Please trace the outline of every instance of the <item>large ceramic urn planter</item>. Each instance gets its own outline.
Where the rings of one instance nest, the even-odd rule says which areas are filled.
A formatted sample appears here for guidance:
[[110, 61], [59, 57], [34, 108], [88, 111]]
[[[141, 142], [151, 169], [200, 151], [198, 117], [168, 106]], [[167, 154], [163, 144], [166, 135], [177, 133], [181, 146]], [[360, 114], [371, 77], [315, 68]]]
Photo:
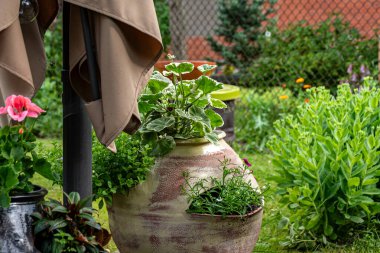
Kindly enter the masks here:
[[11, 203], [9, 208], [0, 208], [0, 253], [35, 253], [40, 252], [34, 248], [32, 225], [33, 220], [30, 215], [37, 210], [38, 203], [42, 200], [47, 193], [46, 189], [35, 185], [35, 190], [29, 193], [11, 196]]
[[[229, 216], [224, 219], [218, 216], [189, 214], [185, 212], [189, 205], [182, 188], [185, 182], [184, 174], [188, 173], [191, 180], [198, 180], [202, 178], [221, 177], [220, 161], [226, 158], [231, 160], [232, 164], [241, 165], [241, 159], [224, 140], [220, 139], [218, 145], [212, 144], [203, 139], [195, 139], [187, 141], [180, 141], [172, 152], [162, 158], [158, 159], [152, 171], [147, 180], [130, 191], [128, 195], [114, 195], [113, 200], [113, 205], [108, 208], [110, 227], [114, 240], [121, 253], [189, 253], [206, 252], [229, 253], [251, 253], [258, 238], [262, 219], [262, 208], [246, 215], [242, 220], [240, 216]], [[258, 184], [250, 173], [245, 180], [250, 180], [252, 187], [257, 188]]]

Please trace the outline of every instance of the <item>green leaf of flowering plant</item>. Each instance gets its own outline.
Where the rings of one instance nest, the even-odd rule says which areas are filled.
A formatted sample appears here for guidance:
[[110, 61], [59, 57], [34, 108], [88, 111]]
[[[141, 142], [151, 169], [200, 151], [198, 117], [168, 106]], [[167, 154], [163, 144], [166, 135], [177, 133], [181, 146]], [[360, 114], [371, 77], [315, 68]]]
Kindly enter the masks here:
[[0, 206], [4, 208], [5, 208], [9, 207], [11, 199], [10, 200], [9, 194], [9, 190], [1, 190], [0, 188]]
[[203, 73], [201, 74], [205, 74], [210, 71], [216, 68], [218, 66], [214, 65], [204, 64], [202, 65], [197, 67], [197, 69], [201, 72]]
[[215, 80], [209, 77], [205, 76], [202, 76], [195, 80], [195, 82], [200, 90], [202, 90], [205, 95], [210, 93], [213, 91], [219, 90], [223, 88], [223, 85]]
[[189, 113], [192, 117], [196, 117], [200, 118], [199, 122], [200, 122], [206, 126], [207, 126], [207, 128], [211, 130], [211, 126], [210, 122], [211, 122], [207, 114], [206, 114], [204, 109], [200, 107], [196, 106], [193, 106], [189, 108]]
[[174, 117], [164, 117], [162, 118], [158, 118], [154, 120], [153, 120], [146, 125], [146, 129], [157, 132], [159, 132], [168, 127], [172, 126], [175, 122], [175, 121]]
[[208, 117], [210, 121], [212, 129], [213, 128], [219, 127], [223, 126], [224, 122], [222, 117], [217, 113], [213, 110], [211, 109], [207, 109], [206, 108], [205, 113]]
[[42, 158], [39, 159], [34, 161], [34, 162], [33, 166], [36, 172], [47, 179], [51, 180], [55, 180], [55, 177], [52, 170], [51, 169], [51, 165], [46, 159]]
[[156, 144], [158, 144], [153, 147], [151, 154], [151, 155], [156, 156], [162, 156], [170, 152], [175, 146], [175, 142], [173, 137], [171, 136], [166, 136], [159, 139]]
[[205, 138], [212, 143], [216, 144], [218, 141], [219, 140], [217, 134], [214, 132], [210, 132], [205, 134]]
[[222, 109], [227, 108], [227, 106], [222, 100], [213, 98], [212, 99], [211, 97], [209, 101], [211, 106], [215, 108]]
[[154, 71], [147, 85], [148, 89], [154, 94], [160, 92], [171, 84], [172, 84], [171, 80], [168, 78], [164, 76], [159, 72], [158, 71]]
[[194, 66], [192, 63], [188, 62], [179, 62], [181, 63], [175, 62], [173, 62], [165, 66], [166, 70], [170, 72], [176, 74], [174, 75], [180, 76], [180, 75], [192, 72], [194, 68]]

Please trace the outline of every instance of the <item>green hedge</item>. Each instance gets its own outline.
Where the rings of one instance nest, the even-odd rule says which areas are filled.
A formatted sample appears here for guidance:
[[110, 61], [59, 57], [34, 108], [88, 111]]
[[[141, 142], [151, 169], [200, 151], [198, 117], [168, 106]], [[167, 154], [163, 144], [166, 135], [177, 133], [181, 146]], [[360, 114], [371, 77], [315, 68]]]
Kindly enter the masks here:
[[311, 80], [313, 86], [322, 86], [335, 90], [339, 80], [347, 79], [347, 69], [349, 65], [359, 66], [363, 64], [368, 67], [374, 77], [377, 75], [377, 63], [378, 45], [376, 39], [366, 39], [362, 37], [356, 29], [350, 27], [349, 23], [345, 22], [338, 16], [334, 16], [314, 26], [302, 22], [291, 26], [285, 30], [280, 30], [272, 25], [266, 34], [260, 37], [259, 42], [262, 50], [259, 58], [252, 63], [249, 73], [244, 74], [243, 79], [243, 83], [248, 86], [253, 87], [261, 86], [267, 87], [279, 85], [283, 83], [292, 82], [298, 77], [302, 77], [307, 80]]

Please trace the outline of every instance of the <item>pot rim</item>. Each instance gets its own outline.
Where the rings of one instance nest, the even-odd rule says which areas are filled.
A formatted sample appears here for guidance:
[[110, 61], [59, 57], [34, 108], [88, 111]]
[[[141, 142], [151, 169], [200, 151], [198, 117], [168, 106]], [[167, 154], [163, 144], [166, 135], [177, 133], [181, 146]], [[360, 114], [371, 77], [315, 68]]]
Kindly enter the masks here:
[[[200, 63], [212, 65], [217, 65], [215, 61], [199, 60], [174, 60], [174, 62], [176, 62], [180, 63], [185, 62], [197, 63], [201, 64]], [[170, 60], [160, 60], [154, 65], [159, 64], [165, 64], [167, 63], [168, 64], [173, 62]]]
[[221, 215], [204, 214], [190, 213], [189, 215], [194, 218], [198, 218], [203, 219], [210, 218], [220, 220], [228, 220], [226, 219], [233, 220], [237, 220], [235, 219], [243, 220], [247, 218], [250, 218], [263, 211], [263, 207], [261, 206], [242, 216], [240, 215], [226, 215], [223, 219], [223, 216]]
[[[179, 145], [188, 145], [199, 144], [210, 143], [207, 139], [203, 137], [204, 138], [199, 138], [181, 139], [175, 139], [176, 144]], [[217, 134], [218, 140], [219, 140], [223, 139], [226, 135], [226, 133], [224, 131], [218, 130], [213, 131]]]
[[48, 191], [47, 189], [43, 187], [38, 185], [34, 185], [34, 190], [30, 192], [26, 193], [17, 193], [16, 195], [12, 195], [10, 196], [12, 205], [13, 204], [22, 203], [36, 201], [40, 201], [43, 197], [47, 195]]

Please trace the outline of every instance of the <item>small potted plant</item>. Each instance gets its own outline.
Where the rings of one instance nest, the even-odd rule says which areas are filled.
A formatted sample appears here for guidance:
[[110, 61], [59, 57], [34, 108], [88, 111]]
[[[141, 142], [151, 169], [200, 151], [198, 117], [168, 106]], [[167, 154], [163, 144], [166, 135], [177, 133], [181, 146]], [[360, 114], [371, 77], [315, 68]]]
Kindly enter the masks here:
[[37, 153], [34, 151], [36, 138], [31, 131], [33, 124], [26, 124], [26, 118], [36, 118], [44, 111], [32, 102], [28, 97], [12, 95], [6, 98], [5, 106], [0, 108], [0, 114], [8, 115], [12, 121], [12, 125], [0, 127], [0, 219], [2, 222], [0, 228], [0, 252], [19, 252], [19, 248], [27, 252], [32, 252], [33, 248], [33, 240], [30, 232], [31, 222], [30, 214], [36, 210], [37, 203], [47, 194], [47, 190], [39, 186], [33, 185], [30, 180], [36, 172], [41, 175], [51, 180], [57, 178], [50, 169], [50, 164], [43, 158], [39, 157]]
[[[139, 109], [142, 116], [142, 125], [138, 132], [142, 144], [148, 144], [152, 147], [151, 154], [157, 157], [154, 166], [143, 182], [130, 189], [127, 194], [113, 194], [112, 206], [108, 206], [110, 226], [114, 241], [121, 252], [155, 252], [159, 253], [182, 252], [199, 252], [208, 247], [208, 242], [204, 241], [199, 242], [199, 234], [206, 233], [197, 219], [185, 212], [189, 205], [186, 197], [181, 188], [186, 182], [184, 174], [200, 179], [209, 177], [222, 178], [222, 173], [219, 167], [219, 161], [226, 158], [238, 166], [243, 164], [241, 159], [223, 139], [226, 134], [214, 130], [223, 125], [223, 118], [212, 108], [226, 108], [225, 102], [211, 96], [212, 92], [222, 88], [222, 84], [205, 75], [185, 81], [182, 76], [193, 71], [195, 66], [189, 62], [171, 62], [165, 66], [166, 71], [161, 72], [154, 72], [139, 100]], [[248, 174], [245, 178], [254, 189], [259, 188], [252, 174]], [[202, 73], [206, 73], [217, 66], [205, 65], [196, 68]], [[262, 209], [254, 215], [256, 222], [261, 221]], [[255, 237], [250, 238], [246, 237], [245, 241], [255, 241]], [[232, 236], [230, 243], [236, 240]], [[171, 76], [172, 80], [166, 77]]]
[[32, 216], [35, 221], [33, 225], [33, 231], [35, 238], [35, 247], [43, 253], [48, 253], [52, 252], [59, 253], [64, 252], [95, 253], [106, 252], [103, 247], [110, 241], [111, 237], [110, 233], [105, 229], [94, 219], [93, 215], [95, 210], [87, 206], [91, 203], [92, 196], [80, 200], [80, 196], [77, 192], [73, 192], [68, 195], [66, 193], [67, 203], [63, 204], [59, 201], [52, 199], [42, 202], [38, 212], [34, 212]]
[[[227, 159], [220, 161], [221, 178], [212, 177], [199, 179], [193, 179], [187, 174], [184, 175], [185, 179], [184, 191], [190, 204], [186, 212], [190, 214], [204, 229], [197, 232], [199, 237], [208, 244], [207, 247], [214, 252], [251, 252], [258, 237], [261, 225], [261, 220], [255, 215], [263, 209], [263, 193], [258, 189], [253, 188], [250, 181], [245, 179], [247, 175], [252, 174], [248, 160], [244, 159], [245, 163], [243, 166], [235, 166]], [[246, 238], [252, 238], [248, 242]], [[231, 238], [226, 241], [225, 238]]]

